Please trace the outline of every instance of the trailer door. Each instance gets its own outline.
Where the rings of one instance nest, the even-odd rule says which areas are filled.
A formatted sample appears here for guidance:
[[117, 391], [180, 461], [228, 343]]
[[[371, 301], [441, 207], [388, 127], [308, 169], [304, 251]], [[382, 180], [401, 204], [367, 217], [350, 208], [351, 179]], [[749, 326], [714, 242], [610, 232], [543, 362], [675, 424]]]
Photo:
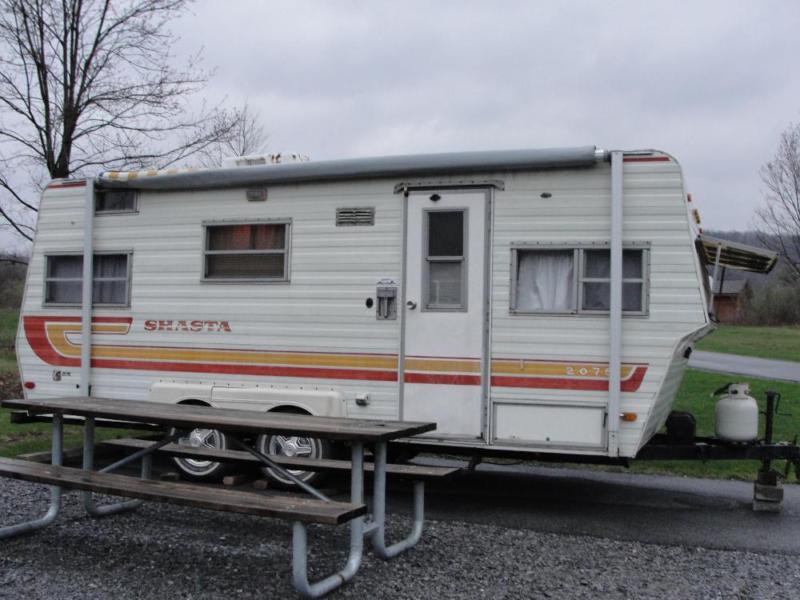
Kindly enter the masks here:
[[486, 289], [487, 255], [487, 211], [489, 196], [485, 190], [429, 191], [410, 193], [407, 208], [406, 267], [402, 418], [408, 420], [434, 421], [438, 424], [434, 437], [480, 438], [484, 436], [486, 393], [485, 377], [487, 335], [486, 331], [487, 299]]

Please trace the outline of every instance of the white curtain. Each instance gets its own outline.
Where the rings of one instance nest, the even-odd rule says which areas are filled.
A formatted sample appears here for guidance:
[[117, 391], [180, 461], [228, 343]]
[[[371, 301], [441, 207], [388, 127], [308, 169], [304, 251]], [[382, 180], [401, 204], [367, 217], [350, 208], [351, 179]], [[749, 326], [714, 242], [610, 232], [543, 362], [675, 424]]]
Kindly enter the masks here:
[[517, 310], [526, 311], [566, 311], [572, 309], [573, 254], [572, 250], [560, 251], [534, 251], [518, 250], [517, 294], [516, 303]]

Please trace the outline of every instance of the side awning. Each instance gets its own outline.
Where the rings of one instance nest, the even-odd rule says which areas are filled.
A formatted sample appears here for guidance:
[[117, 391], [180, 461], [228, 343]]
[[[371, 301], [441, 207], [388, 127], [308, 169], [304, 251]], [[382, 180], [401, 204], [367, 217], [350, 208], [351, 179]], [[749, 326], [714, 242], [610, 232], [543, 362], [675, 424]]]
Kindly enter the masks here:
[[778, 259], [778, 254], [768, 250], [717, 238], [700, 233], [697, 238], [698, 251], [705, 264], [725, 268], [767, 274], [773, 269]]

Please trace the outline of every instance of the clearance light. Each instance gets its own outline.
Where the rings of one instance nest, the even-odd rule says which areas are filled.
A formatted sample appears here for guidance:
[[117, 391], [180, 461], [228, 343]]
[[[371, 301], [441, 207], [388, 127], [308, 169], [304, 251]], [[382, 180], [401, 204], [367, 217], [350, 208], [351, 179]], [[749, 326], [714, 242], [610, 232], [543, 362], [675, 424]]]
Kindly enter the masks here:
[[27, 381], [24, 383], [24, 387], [29, 390], [31, 390], [35, 389], [36, 385], [35, 382], [31, 381]]
[[624, 412], [620, 414], [620, 419], [625, 422], [633, 422], [637, 420], [637, 414], [633, 412]]

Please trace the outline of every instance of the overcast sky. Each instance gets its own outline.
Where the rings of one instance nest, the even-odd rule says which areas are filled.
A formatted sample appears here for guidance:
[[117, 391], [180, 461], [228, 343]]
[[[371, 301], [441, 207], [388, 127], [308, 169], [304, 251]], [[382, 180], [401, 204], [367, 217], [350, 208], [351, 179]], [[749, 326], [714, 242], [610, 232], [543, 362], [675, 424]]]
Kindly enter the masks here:
[[746, 229], [761, 195], [759, 167], [774, 154], [780, 132], [791, 122], [800, 121], [800, 3], [793, 0], [756, 2], [572, 2], [362, 1], [308, 2], [231, 0], [225, 3], [201, 1], [173, 29], [182, 38], [177, 50], [185, 53], [203, 46], [206, 66], [217, 68], [208, 95], [238, 103], [246, 100], [260, 113], [270, 135], [269, 151], [300, 151], [315, 160], [385, 154], [565, 146], [593, 144], [606, 149], [658, 148], [670, 152], [682, 163], [689, 188], [699, 205], [706, 229]]

